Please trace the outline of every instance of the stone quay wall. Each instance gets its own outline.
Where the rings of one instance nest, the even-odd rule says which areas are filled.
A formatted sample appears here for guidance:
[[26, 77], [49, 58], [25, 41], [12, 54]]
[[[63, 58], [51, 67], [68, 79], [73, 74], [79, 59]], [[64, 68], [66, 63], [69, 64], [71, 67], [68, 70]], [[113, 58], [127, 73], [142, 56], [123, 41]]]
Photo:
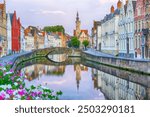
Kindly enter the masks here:
[[150, 75], [150, 61], [148, 60], [140, 60], [136, 59], [122, 58], [117, 57], [105, 56], [98, 56], [84, 52], [83, 51], [81, 55], [82, 59], [83, 59], [94, 62], [105, 65], [112, 67], [113, 67], [121, 69], [130, 71], [137, 72]]

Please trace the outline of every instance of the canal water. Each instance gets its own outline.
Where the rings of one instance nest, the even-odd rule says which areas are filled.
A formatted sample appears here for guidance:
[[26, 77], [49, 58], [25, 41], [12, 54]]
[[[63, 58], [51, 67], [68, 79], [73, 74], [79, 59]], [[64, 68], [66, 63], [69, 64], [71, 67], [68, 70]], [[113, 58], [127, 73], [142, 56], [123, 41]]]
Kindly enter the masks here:
[[60, 98], [62, 100], [107, 100], [105, 99], [114, 100], [141, 100], [150, 99], [149, 80], [150, 82], [149, 77], [141, 74], [133, 73], [116, 69], [100, 65], [95, 63], [89, 62], [74, 63], [70, 65], [47, 65], [46, 62], [44, 64], [42, 58], [41, 64], [39, 60], [37, 63], [32, 61], [30, 63], [35, 63], [29, 65], [29, 63], [25, 65], [21, 70], [25, 75], [28, 80], [26, 80], [26, 83], [27, 87], [33, 85], [37, 86], [41, 84], [41, 85], [49, 88], [55, 90], [53, 91], [58, 91], [62, 90], [63, 94]]

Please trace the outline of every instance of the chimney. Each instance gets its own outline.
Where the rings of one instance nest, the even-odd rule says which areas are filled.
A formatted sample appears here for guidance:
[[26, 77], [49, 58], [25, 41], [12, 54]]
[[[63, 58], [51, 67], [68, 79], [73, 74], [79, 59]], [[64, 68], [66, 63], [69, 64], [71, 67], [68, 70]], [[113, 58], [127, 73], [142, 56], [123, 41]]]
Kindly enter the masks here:
[[122, 2], [119, 0], [117, 4], [117, 8], [120, 9], [121, 9], [122, 5]]
[[128, 4], [128, 0], [126, 0], [126, 6]]
[[111, 7], [111, 13], [113, 14], [115, 11], [113, 4]]

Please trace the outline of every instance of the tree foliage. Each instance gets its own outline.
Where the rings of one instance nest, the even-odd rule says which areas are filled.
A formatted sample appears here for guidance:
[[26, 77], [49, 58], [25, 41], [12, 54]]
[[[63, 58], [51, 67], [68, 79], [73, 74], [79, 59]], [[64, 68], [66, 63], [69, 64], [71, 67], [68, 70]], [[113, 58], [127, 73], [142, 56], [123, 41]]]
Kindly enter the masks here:
[[75, 48], [79, 48], [80, 46], [80, 42], [77, 37], [72, 37], [71, 40], [71, 46]]
[[85, 40], [81, 43], [84, 45], [85, 49], [86, 49], [89, 44], [89, 41], [87, 40]]
[[59, 25], [55, 26], [48, 26], [44, 27], [44, 29], [43, 30], [47, 32], [63, 32], [61, 33], [65, 34], [65, 30], [63, 26]]

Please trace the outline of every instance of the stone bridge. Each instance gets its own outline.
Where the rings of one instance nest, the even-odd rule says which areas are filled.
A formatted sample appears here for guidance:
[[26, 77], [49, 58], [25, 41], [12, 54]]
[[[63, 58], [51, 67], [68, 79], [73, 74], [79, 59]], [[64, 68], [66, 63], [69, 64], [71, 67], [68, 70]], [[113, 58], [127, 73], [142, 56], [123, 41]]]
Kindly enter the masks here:
[[[141, 60], [125, 58], [121, 58], [117, 57], [109, 56], [107, 54], [99, 53], [99, 52], [97, 53], [93, 52], [91, 53], [87, 51], [87, 52], [82, 51], [77, 49], [67, 48], [60, 47], [57, 47], [53, 48], [46, 48], [42, 49], [34, 50], [31, 52], [18, 56], [14, 59], [12, 60], [13, 64], [12, 68], [15, 69], [17, 65], [25, 61], [32, 60], [36, 58], [39, 58], [44, 57], [48, 58], [48, 55], [61, 54], [66, 54], [67, 58], [72, 57], [80, 57], [86, 61], [90, 61], [94, 63], [98, 63], [98, 64], [107, 66], [128, 71], [137, 72], [144, 74], [150, 75], [150, 60]], [[63, 62], [66, 63], [66, 61]], [[59, 64], [61, 63], [56, 63]]]
[[[12, 68], [15, 69], [16, 69], [16, 66], [21, 63], [27, 61], [32, 60], [38, 58], [44, 57], [48, 58], [48, 55], [62, 54], [66, 54], [68, 58], [69, 57], [81, 57], [81, 53], [82, 51], [78, 49], [67, 48], [59, 47], [55, 47], [53, 48], [46, 48], [42, 49], [34, 50], [32, 52], [18, 56], [15, 60], [14, 62], [13, 60], [13, 64]], [[67, 60], [67, 63], [69, 59], [66, 60], [66, 61], [58, 63], [56, 64], [66, 63]], [[56, 62], [53, 61], [55, 64]], [[51, 61], [52, 63], [52, 60], [50, 60]]]
[[81, 50], [77, 49], [68, 48], [62, 47], [55, 47], [51, 48], [48, 48], [40, 49], [32, 51], [35, 55], [36, 53], [36, 56], [45, 56], [57, 54], [66, 54], [68, 56], [74, 56], [72, 57], [79, 56], [77, 57], [81, 56]]

